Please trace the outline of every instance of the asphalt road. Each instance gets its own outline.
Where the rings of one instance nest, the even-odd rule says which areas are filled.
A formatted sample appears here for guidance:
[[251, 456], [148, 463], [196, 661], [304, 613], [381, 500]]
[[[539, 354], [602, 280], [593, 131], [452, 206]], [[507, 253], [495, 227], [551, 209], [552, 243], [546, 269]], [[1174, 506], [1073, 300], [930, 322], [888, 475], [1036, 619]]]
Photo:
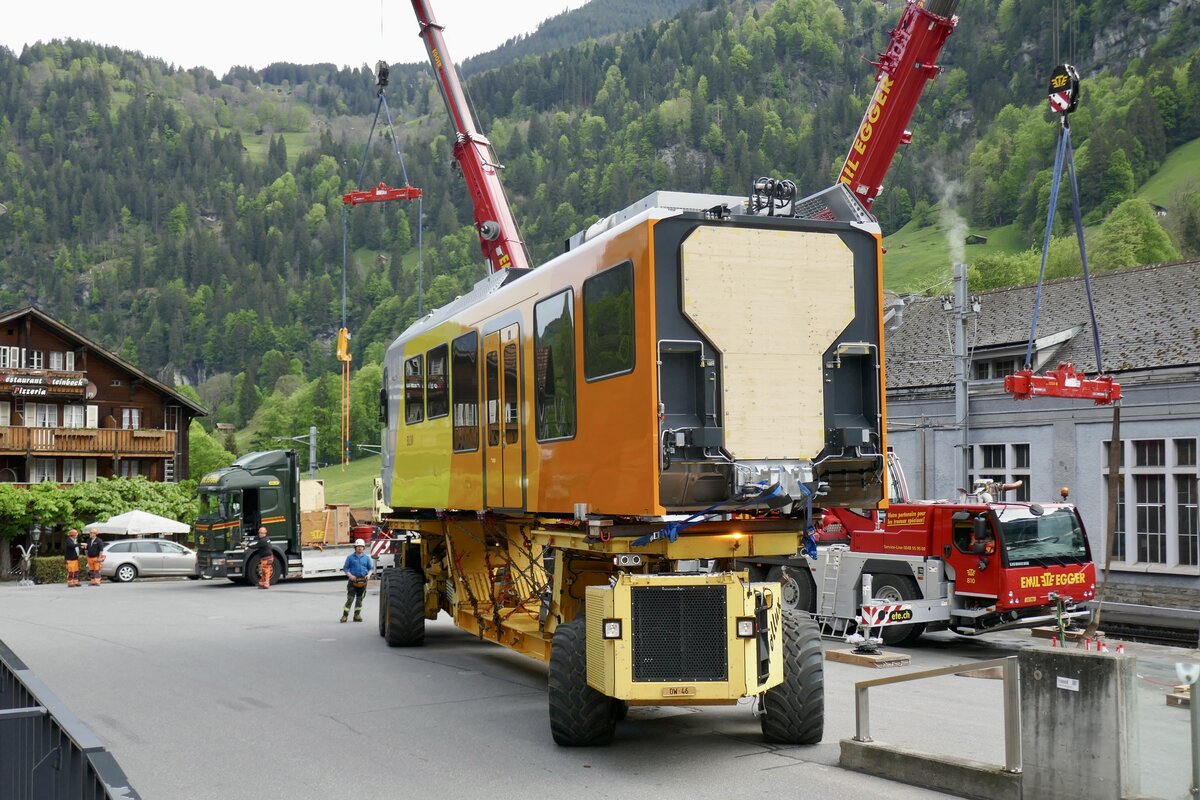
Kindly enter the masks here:
[[[567, 750], [553, 745], [547, 725], [545, 665], [467, 636], [444, 619], [429, 624], [424, 648], [392, 649], [376, 634], [377, 585], [368, 592], [366, 623], [338, 624], [344, 581], [287, 582], [265, 592], [220, 581], [198, 582], [172, 579], [78, 588], [0, 584], [0, 637], [104, 741], [143, 798], [379, 798], [400, 796], [478, 798], [552, 797], [650, 799], [776, 796], [886, 798], [897, 800], [945, 796], [838, 768], [839, 740], [854, 735], [852, 682], [881, 675], [880, 671], [826, 661], [826, 735], [817, 747], [766, 746], [749, 707], [632, 709], [609, 747]], [[918, 749], [1002, 764], [1001, 682], [952, 676], [908, 684], [904, 691], [872, 693], [872, 738]], [[1160, 684], [1172, 681], [1173, 661], [1196, 658], [1195, 651], [1134, 644], [1145, 676], [1142, 743], [1146, 794], [1186, 798], [1188, 763], [1186, 711], [1165, 708]], [[913, 650], [911, 670], [1001, 656], [1029, 642], [1021, 633], [991, 641], [938, 637]]]

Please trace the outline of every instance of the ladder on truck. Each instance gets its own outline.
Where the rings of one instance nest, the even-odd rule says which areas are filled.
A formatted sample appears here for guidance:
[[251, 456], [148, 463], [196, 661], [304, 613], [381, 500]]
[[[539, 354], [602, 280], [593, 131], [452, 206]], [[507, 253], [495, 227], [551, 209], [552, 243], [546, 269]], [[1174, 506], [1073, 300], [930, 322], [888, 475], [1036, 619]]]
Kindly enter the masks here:
[[850, 550], [846, 544], [832, 544], [825, 551], [825, 567], [822, 577], [820, 594], [817, 600], [815, 617], [823, 638], [841, 638], [845, 635], [849, 623], [854, 618], [836, 615], [842, 555]]

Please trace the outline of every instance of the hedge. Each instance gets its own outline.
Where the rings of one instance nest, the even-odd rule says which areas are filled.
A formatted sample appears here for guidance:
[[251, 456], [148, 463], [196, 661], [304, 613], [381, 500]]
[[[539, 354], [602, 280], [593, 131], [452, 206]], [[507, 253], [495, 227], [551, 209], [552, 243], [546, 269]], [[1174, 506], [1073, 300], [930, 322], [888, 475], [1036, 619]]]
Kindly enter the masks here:
[[66, 583], [66, 568], [63, 556], [54, 556], [36, 557], [32, 559], [32, 571], [35, 582], [40, 584], [57, 583]]

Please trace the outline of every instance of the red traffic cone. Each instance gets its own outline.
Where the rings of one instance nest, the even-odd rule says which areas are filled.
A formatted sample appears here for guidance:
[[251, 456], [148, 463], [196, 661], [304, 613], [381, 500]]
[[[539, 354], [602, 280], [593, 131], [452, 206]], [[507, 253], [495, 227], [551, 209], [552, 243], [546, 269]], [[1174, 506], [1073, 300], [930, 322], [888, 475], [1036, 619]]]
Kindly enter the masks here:
[[1051, 647], [1054, 648], [1058, 648], [1059, 646], [1059, 641], [1058, 637], [1052, 637], [1051, 642]]
[[1085, 638], [1084, 643], [1085, 647], [1083, 648], [1089, 652], [1092, 648], [1092, 638]]
[[1102, 639], [1098, 641], [1098, 646], [1099, 652], [1104, 653], [1110, 652], [1106, 640]]
[[1118, 643], [1115, 650], [1116, 654], [1123, 654], [1125, 651], [1123, 643]]

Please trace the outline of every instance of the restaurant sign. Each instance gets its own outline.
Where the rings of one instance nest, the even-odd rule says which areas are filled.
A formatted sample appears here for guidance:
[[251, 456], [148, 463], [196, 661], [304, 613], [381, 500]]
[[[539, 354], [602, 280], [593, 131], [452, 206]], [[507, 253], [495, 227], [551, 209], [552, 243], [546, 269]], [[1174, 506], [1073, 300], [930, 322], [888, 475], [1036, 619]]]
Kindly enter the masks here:
[[8, 373], [0, 373], [0, 394], [8, 393], [18, 396], [41, 396], [56, 395], [74, 396], [83, 395], [87, 384], [86, 377]]

